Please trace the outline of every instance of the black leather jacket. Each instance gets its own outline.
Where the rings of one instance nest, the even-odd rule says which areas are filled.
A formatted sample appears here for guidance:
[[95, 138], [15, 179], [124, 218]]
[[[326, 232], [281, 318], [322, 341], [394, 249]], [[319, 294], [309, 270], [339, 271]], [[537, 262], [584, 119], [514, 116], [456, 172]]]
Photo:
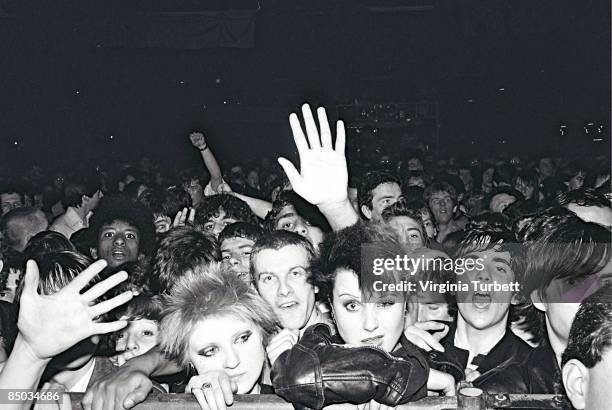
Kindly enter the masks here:
[[526, 368], [526, 372], [528, 376], [529, 384], [529, 393], [536, 394], [566, 394], [565, 389], [563, 385], [561, 372], [554, 352], [546, 339], [538, 347], [534, 349], [529, 358]]
[[[487, 355], [479, 357], [478, 371], [481, 375], [473, 381], [473, 385], [490, 393], [531, 393], [529, 378], [526, 370], [528, 361], [533, 349], [526, 343], [512, 332], [508, 327], [504, 336], [491, 350]], [[456, 325], [453, 325], [445, 338], [440, 341], [446, 352], [431, 351], [428, 358], [431, 368], [452, 374], [458, 382], [465, 377], [457, 371], [466, 368], [469, 355], [468, 351], [454, 346]]]
[[346, 347], [328, 324], [317, 324], [308, 328], [298, 343], [291, 349], [281, 354], [274, 364], [272, 370], [272, 381], [276, 394], [293, 403], [296, 409], [310, 408], [319, 409], [334, 403], [363, 403], [373, 400], [385, 405], [394, 406], [425, 397], [427, 393], [426, 387], [429, 373], [429, 369], [426, 359], [413, 344], [402, 338], [401, 347], [392, 353], [388, 353], [376, 347]]

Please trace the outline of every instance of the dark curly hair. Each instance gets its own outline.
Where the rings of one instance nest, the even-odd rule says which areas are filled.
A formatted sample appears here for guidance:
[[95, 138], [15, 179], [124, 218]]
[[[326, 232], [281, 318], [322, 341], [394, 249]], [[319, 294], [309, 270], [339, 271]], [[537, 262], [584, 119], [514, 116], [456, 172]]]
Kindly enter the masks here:
[[98, 238], [103, 226], [110, 224], [115, 221], [122, 221], [127, 223], [138, 229], [140, 240], [139, 252], [145, 255], [150, 255], [155, 243], [155, 228], [153, 222], [153, 215], [145, 206], [124, 196], [115, 196], [111, 197], [103, 197], [90, 221], [90, 228], [93, 235]]
[[240, 199], [230, 194], [219, 194], [208, 197], [199, 205], [195, 215], [195, 227], [201, 231], [205, 232], [205, 224], [213, 218], [219, 217], [221, 210], [225, 212], [225, 217], [233, 219], [242, 222], [248, 222], [254, 224], [258, 224], [257, 218], [253, 213], [247, 203]]

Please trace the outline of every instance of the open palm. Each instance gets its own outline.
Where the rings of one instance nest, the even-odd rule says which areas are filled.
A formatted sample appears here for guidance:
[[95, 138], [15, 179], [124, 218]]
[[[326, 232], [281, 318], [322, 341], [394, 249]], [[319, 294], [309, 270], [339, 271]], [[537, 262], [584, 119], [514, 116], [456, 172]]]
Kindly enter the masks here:
[[336, 141], [335, 150], [332, 143], [332, 136], [325, 109], [321, 107], [317, 111], [320, 129], [319, 133], [309, 105], [304, 103], [302, 110], [306, 133], [306, 137], [296, 113], [290, 114], [290, 123], [294, 140], [299, 153], [300, 167], [300, 173], [290, 161], [284, 158], [277, 159], [288, 177], [295, 192], [314, 205], [332, 204], [344, 201], [347, 197], [348, 175], [345, 153], [345, 129], [342, 121], [338, 121], [336, 125]]

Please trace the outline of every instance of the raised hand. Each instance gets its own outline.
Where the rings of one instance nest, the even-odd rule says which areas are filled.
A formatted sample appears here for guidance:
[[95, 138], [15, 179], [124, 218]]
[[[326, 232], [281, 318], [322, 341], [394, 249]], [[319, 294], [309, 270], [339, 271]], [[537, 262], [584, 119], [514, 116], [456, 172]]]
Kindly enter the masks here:
[[200, 132], [191, 132], [189, 136], [192, 145], [200, 150], [205, 149], [207, 146], [206, 140], [204, 134]]
[[336, 125], [336, 138], [335, 149], [332, 143], [332, 136], [325, 109], [321, 107], [317, 109], [318, 120], [321, 132], [319, 133], [309, 105], [305, 103], [302, 107], [302, 111], [306, 132], [305, 136], [298, 117], [294, 112], [289, 118], [293, 136], [299, 154], [300, 164], [300, 173], [289, 160], [281, 157], [277, 160], [283, 168], [295, 192], [311, 203], [318, 206], [332, 205], [347, 200], [348, 174], [345, 153], [345, 130], [343, 121], [338, 121]]
[[127, 272], [120, 272], [95, 285], [81, 295], [81, 290], [101, 272], [107, 265], [106, 261], [100, 260], [91, 265], [76, 277], [73, 281], [56, 293], [49, 295], [40, 295], [37, 290], [39, 279], [39, 273], [37, 263], [30, 259], [27, 264], [24, 282], [24, 288], [21, 296], [18, 323], [19, 333], [35, 357], [42, 360], [49, 359], [68, 349], [75, 344], [93, 335], [111, 333], [119, 330], [127, 326], [127, 321], [117, 321], [105, 323], [97, 322], [96, 318], [129, 301], [133, 296], [129, 290], [111, 299], [95, 304], [95, 300], [128, 278]]
[[195, 212], [196, 212], [195, 208], [185, 208], [181, 211], [178, 211], [173, 221], [172, 227], [175, 227], [189, 225], [193, 225], [195, 220]]

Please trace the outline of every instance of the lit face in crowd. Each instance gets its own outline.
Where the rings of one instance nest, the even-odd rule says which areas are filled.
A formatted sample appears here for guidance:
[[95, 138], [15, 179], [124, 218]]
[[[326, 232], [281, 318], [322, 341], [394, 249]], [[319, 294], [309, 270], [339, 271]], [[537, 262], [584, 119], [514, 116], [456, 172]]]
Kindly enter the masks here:
[[386, 183], [382, 183], [372, 190], [372, 207], [371, 209], [364, 205], [362, 207], [362, 212], [367, 219], [375, 221], [382, 221], [382, 213], [385, 208], [397, 202], [402, 196], [400, 185], [394, 182], [388, 182]]
[[223, 264], [227, 266], [229, 270], [233, 272], [242, 279], [250, 283], [251, 282], [250, 269], [250, 259], [252, 248], [255, 242], [250, 239], [242, 237], [232, 237], [223, 240], [220, 246]]
[[422, 231], [421, 224], [416, 221], [412, 218], [408, 216], [396, 216], [389, 219], [388, 223], [397, 235], [398, 238], [401, 243], [408, 245], [410, 250], [414, 250], [423, 247], [425, 242], [424, 238], [424, 234]]
[[483, 283], [509, 284], [514, 280], [515, 276], [510, 266], [510, 254], [507, 250], [503, 252], [492, 250], [471, 253], [463, 258], [467, 260], [470, 259], [483, 261], [484, 269], [479, 269], [479, 264], [473, 263], [474, 269], [465, 272], [461, 281], [469, 284], [469, 290], [464, 292], [457, 292], [457, 298], [460, 319], [473, 329], [484, 330], [501, 323], [506, 323], [513, 292], [474, 290], [473, 281], [479, 281]]
[[324, 237], [323, 231], [318, 227], [313, 225], [299, 214], [298, 214], [293, 205], [286, 205], [280, 212], [276, 220], [275, 229], [278, 230], [285, 230], [297, 233], [307, 239], [313, 246], [315, 250], [318, 248]]
[[208, 316], [196, 325], [189, 338], [188, 359], [200, 375], [210, 371], [225, 371], [229, 377], [238, 387], [237, 394], [249, 394], [257, 385], [263, 369], [265, 358], [265, 352], [262, 332], [254, 323], [228, 314]]
[[429, 200], [429, 206], [432, 213], [435, 219], [437, 225], [443, 224], [447, 224], [452, 218], [454, 202], [452, 198], [448, 192], [444, 191], [440, 191], [432, 194]]
[[228, 225], [238, 222], [236, 219], [227, 216], [225, 210], [220, 206], [216, 214], [212, 216], [209, 220], [204, 223], [204, 229], [206, 233], [213, 235], [216, 239], [221, 231]]
[[201, 202], [203, 198], [204, 194], [204, 190], [200, 182], [196, 179], [189, 180], [191, 181], [183, 183], [183, 189], [190, 195], [192, 202], [192, 207], [197, 207]]
[[569, 337], [571, 325], [582, 301], [605, 285], [612, 283], [612, 259], [610, 259], [602, 270], [593, 275], [577, 280], [575, 278], [567, 279], [560, 278], [552, 280], [550, 284], [545, 288], [540, 298], [535, 290], [532, 294], [532, 299], [536, 308], [545, 312], [548, 331], [553, 333], [554, 337], [566, 344]]
[[129, 325], [117, 334], [116, 351], [121, 352], [121, 357], [124, 361], [143, 354], [147, 352], [157, 345], [159, 341], [159, 327], [158, 322], [147, 319], [139, 319], [129, 321]]
[[265, 249], [255, 254], [252, 260], [256, 287], [263, 299], [270, 305], [277, 316], [283, 328], [297, 330], [304, 328], [314, 314], [315, 302], [315, 287], [307, 281], [310, 274], [310, 259], [308, 253], [303, 247], [296, 245], [288, 245], [277, 250], [271, 249]]
[[520, 178], [517, 178], [515, 183], [515, 187], [514, 188], [518, 191], [524, 196], [525, 200], [529, 200], [532, 199], [535, 191], [535, 187], [529, 185], [524, 181]]
[[98, 240], [98, 257], [107, 261], [109, 266], [114, 268], [128, 262], [136, 261], [139, 255], [140, 237], [139, 230], [135, 227], [124, 221], [116, 220], [111, 223], [103, 226], [100, 232]]
[[353, 270], [337, 269], [332, 294], [332, 308], [336, 325], [340, 335], [346, 344], [353, 346], [377, 346], [388, 352], [393, 351], [396, 347], [404, 330], [405, 312], [405, 302], [403, 298], [396, 294], [373, 295], [371, 299], [364, 301], [357, 276]]
[[437, 232], [436, 227], [431, 214], [428, 210], [423, 210], [421, 214], [423, 224], [428, 238], [433, 239], [435, 239]]
[[0, 195], [1, 215], [3, 215], [14, 209], [19, 208], [24, 206], [21, 196], [17, 193], [4, 193]]

